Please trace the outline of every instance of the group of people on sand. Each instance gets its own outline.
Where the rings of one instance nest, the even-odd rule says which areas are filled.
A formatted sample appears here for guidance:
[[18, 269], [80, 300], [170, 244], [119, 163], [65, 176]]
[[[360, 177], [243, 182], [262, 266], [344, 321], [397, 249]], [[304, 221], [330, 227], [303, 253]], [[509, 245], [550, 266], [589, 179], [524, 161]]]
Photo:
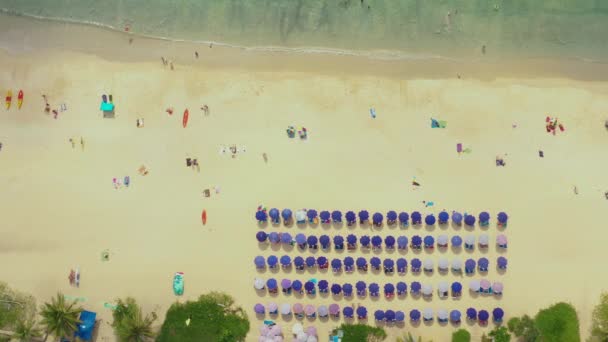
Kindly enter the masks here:
[[[75, 144], [77, 139], [73, 138], [69, 138], [69, 142], [71, 143], [73, 149], [74, 147], [75, 149]], [[82, 150], [84, 150], [84, 147], [85, 145], [83, 137], [80, 137], [80, 142]]]
[[[51, 113], [52, 111], [55, 120], [56, 119], [57, 119], [59, 113], [57, 109], [55, 109], [51, 110], [51, 107], [49, 103], [47, 95], [43, 94], [42, 96], [45, 102], [45, 106], [44, 111], [47, 115]], [[68, 108], [63, 103], [61, 106], [61, 110], [64, 111]]]

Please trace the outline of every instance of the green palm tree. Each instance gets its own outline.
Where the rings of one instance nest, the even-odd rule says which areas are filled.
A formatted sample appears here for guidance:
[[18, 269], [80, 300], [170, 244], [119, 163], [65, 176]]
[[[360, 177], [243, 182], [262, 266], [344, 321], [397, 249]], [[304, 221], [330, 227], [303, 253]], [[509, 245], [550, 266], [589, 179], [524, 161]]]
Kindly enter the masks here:
[[13, 337], [22, 342], [29, 342], [34, 338], [42, 336], [40, 329], [36, 327], [36, 323], [32, 318], [27, 320], [20, 320], [17, 324], [15, 328]]
[[51, 334], [58, 338], [70, 337], [77, 330], [77, 326], [80, 322], [79, 315], [82, 309], [76, 305], [76, 301], [69, 303], [66, 302], [65, 298], [61, 293], [57, 293], [56, 297], [51, 299], [51, 303], [45, 303], [41, 308], [42, 324], [46, 329], [45, 342], [49, 334]]
[[121, 342], [143, 342], [150, 341], [155, 335], [152, 328], [152, 324], [156, 319], [156, 314], [143, 316], [141, 309], [138, 309], [123, 318], [115, 328], [116, 334]]

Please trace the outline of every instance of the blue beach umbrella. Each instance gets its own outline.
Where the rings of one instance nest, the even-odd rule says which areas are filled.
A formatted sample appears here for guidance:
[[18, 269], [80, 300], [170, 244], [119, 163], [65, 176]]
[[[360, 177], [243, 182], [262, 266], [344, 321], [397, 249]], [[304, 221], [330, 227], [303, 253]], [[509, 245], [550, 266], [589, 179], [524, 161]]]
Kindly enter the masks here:
[[350, 318], [351, 320], [354, 316], [354, 309], [351, 307], [348, 306], [343, 308], [343, 314], [345, 318]]
[[385, 260], [384, 258], [383, 264], [384, 268], [390, 270], [394, 268], [394, 261], [392, 259], [386, 258]]
[[318, 217], [318, 212], [316, 210], [312, 209], [309, 209], [306, 214], [308, 218], [311, 223]]
[[468, 273], [473, 273], [475, 269], [476, 265], [476, 264], [475, 260], [471, 259], [467, 259], [465, 262], [465, 272]]
[[264, 268], [266, 264], [266, 261], [263, 256], [256, 256], [254, 259], [254, 263], [257, 269], [258, 268]]
[[349, 234], [346, 239], [348, 244], [353, 246], [356, 245], [357, 241], [357, 237], [353, 234]]
[[358, 292], [364, 292], [367, 287], [366, 283], [363, 281], [358, 281], [355, 286]]
[[371, 241], [370, 237], [366, 235], [364, 235], [360, 237], [360, 242], [363, 247], [368, 247], [370, 245]]
[[420, 282], [415, 281], [411, 283], [411, 292], [414, 294], [418, 294], [421, 290], [422, 286]]
[[340, 284], [334, 283], [331, 287], [331, 293], [334, 295], [338, 295], [342, 292], [342, 288]]
[[374, 224], [378, 225], [382, 224], [383, 220], [383, 215], [381, 213], [375, 212], [372, 218]]
[[475, 217], [472, 215], [466, 215], [464, 219], [465, 224], [469, 226], [474, 226], [476, 221]]
[[290, 266], [291, 264], [291, 258], [287, 255], [283, 255], [280, 260], [282, 266]]
[[315, 284], [311, 281], [307, 281], [304, 285], [304, 289], [309, 293], [315, 290]]
[[459, 282], [454, 282], [451, 284], [451, 288], [452, 292], [457, 293], [463, 292], [462, 291], [462, 284]]
[[456, 310], [452, 310], [450, 313], [450, 320], [455, 323], [460, 322], [461, 318], [461, 314], [460, 311]]
[[265, 211], [260, 210], [256, 212], [255, 217], [257, 221], [262, 222], [266, 222], [268, 217]]
[[461, 213], [454, 211], [452, 213], [452, 220], [455, 224], [459, 225], [461, 224], [463, 219], [463, 215]]
[[407, 286], [405, 282], [398, 282], [396, 285], [397, 293], [400, 294], [405, 294], [407, 290]]
[[462, 246], [463, 241], [461, 237], [457, 235], [454, 235], [451, 239], [452, 246], [458, 248]]
[[467, 319], [472, 320], [476, 320], [477, 318], [477, 310], [473, 308], [468, 308], [466, 311], [466, 313]]
[[365, 319], [367, 316], [367, 309], [363, 306], [359, 306], [356, 311], [357, 311], [357, 314], [358, 318], [363, 319]]
[[409, 214], [405, 212], [400, 212], [398, 216], [398, 219], [401, 225], [406, 226], [408, 225], [409, 218]]
[[292, 283], [292, 287], [294, 291], [298, 292], [302, 290], [303, 286], [302, 282], [299, 280], [294, 280]]
[[325, 211], [321, 211], [319, 215], [321, 222], [325, 223], [329, 223], [331, 215], [329, 211], [323, 210]]
[[259, 303], [254, 306], [254, 310], [256, 314], [264, 314], [265, 312], [265, 306]]
[[352, 284], [348, 283], [345, 283], [342, 287], [343, 292], [345, 296], [351, 296], [353, 292], [353, 288]]
[[393, 223], [397, 220], [398, 217], [396, 212], [391, 210], [392, 211], [388, 211], [386, 215], [387, 219], [388, 222]]
[[375, 320], [379, 321], [383, 321], [385, 317], [385, 315], [384, 311], [380, 310], [376, 310], [374, 314], [374, 316]]
[[377, 257], [372, 257], [370, 260], [370, 262], [371, 266], [375, 268], [379, 268], [381, 264], [381, 259]]
[[421, 314], [419, 310], [414, 309], [412, 310], [411, 310], [409, 314], [410, 318], [412, 321], [416, 321], [420, 320]]
[[331, 212], [331, 217], [334, 222], [338, 223], [342, 222], [342, 215], [341, 211], [335, 210]]
[[434, 238], [431, 236], [425, 236], [424, 241], [425, 247], [428, 248], [432, 248], [434, 245]]
[[306, 236], [304, 234], [300, 233], [296, 235], [295, 239], [297, 244], [300, 245], [305, 245], [306, 243]]
[[285, 244], [290, 244], [292, 241], [292, 237], [289, 233], [285, 232], [281, 234], [281, 242]]
[[329, 288], [329, 284], [327, 280], [320, 280], [318, 283], [318, 287], [320, 292], [326, 292]]
[[495, 308], [492, 313], [493, 313], [493, 320], [497, 322], [501, 322], [503, 317], [504, 317], [504, 311], [500, 308]]
[[422, 266], [422, 263], [420, 259], [416, 258], [415, 258], [411, 260], [411, 266], [413, 271], [419, 271]]
[[395, 321], [400, 322], [401, 322], [405, 321], [405, 313], [403, 311], [399, 311], [399, 310], [395, 312]]
[[304, 267], [305, 263], [304, 257], [298, 256], [294, 258], [294, 266], [298, 268], [300, 268]]
[[507, 267], [508, 262], [506, 258], [502, 256], [501, 256], [497, 258], [497, 267], [500, 269], [506, 269]]
[[272, 255], [267, 258], [267, 262], [270, 267], [275, 267], [278, 263], [278, 257], [274, 255]]
[[267, 284], [266, 284], [269, 290], [272, 290], [277, 289], [278, 285], [277, 280], [273, 278], [271, 278], [267, 280]]
[[321, 256], [317, 258], [317, 264], [319, 267], [323, 267], [323, 266], [327, 265], [328, 261], [326, 257], [322, 256]]
[[396, 241], [394, 237], [390, 235], [386, 237], [384, 241], [386, 246], [386, 247], [390, 249], [394, 247]]
[[382, 238], [380, 236], [376, 235], [377, 236], [373, 236], [371, 240], [372, 246], [376, 247], [380, 247], [382, 244]]
[[347, 223], [351, 223], [351, 224], [356, 222], [356, 216], [354, 212], [353, 211], [349, 211], [345, 213], [345, 218], [347, 222]]
[[395, 311], [388, 309], [385, 313], [385, 320], [388, 322], [394, 322], [396, 316]]
[[259, 242], [264, 242], [266, 241], [268, 237], [266, 233], [262, 231], [258, 231], [256, 234], [256, 238], [258, 241]]
[[290, 221], [292, 217], [293, 214], [291, 210], [289, 209], [283, 209], [281, 213], [281, 215], [283, 219], [286, 223]]
[[416, 247], [420, 247], [422, 244], [422, 238], [420, 236], [416, 235], [414, 235], [411, 240], [412, 246]]
[[273, 243], [279, 243], [280, 241], [280, 235], [276, 232], [271, 232], [268, 237], [270, 242]]
[[425, 217], [425, 224], [431, 226], [435, 224], [436, 220], [436, 218], [431, 214], [430, 214]]
[[330, 247], [330, 241], [331, 241], [329, 236], [327, 235], [321, 235], [319, 239], [319, 244], [320, 244], [322, 249], [326, 249]]
[[449, 214], [445, 211], [443, 211], [438, 214], [438, 218], [439, 224], [444, 224], [448, 222], [449, 220]]
[[335, 235], [333, 239], [334, 245], [336, 249], [343, 249], [344, 247], [344, 239], [342, 236], [338, 235]]
[[480, 225], [485, 225], [489, 224], [490, 216], [490, 215], [488, 212], [484, 211], [480, 213], [478, 219], [479, 217], [479, 221]]
[[479, 258], [477, 263], [480, 271], [487, 271], [489, 266], [489, 261], [487, 258], [483, 257], [482, 257], [480, 258]]
[[412, 224], [416, 225], [422, 223], [422, 216], [420, 212], [416, 211], [413, 211], [411, 215]]
[[508, 220], [508, 216], [505, 212], [501, 212], [497, 214], [497, 219], [500, 224], [506, 224]]
[[358, 268], [365, 268], [363, 267], [367, 266], [367, 261], [366, 259], [362, 257], [358, 257], [356, 261], [356, 264]]
[[385, 294], [393, 294], [395, 292], [395, 288], [393, 284], [389, 283], [388, 283], [384, 285], [384, 290]]
[[307, 267], [311, 268], [315, 266], [316, 266], [316, 259], [314, 257], [310, 256], [306, 258], [305, 261]]
[[340, 270], [342, 267], [342, 261], [340, 259], [334, 258], [331, 263], [332, 269], [336, 270]]
[[489, 312], [485, 310], [480, 310], [478, 313], [478, 319], [481, 321], [487, 321], [489, 318]]
[[380, 289], [379, 285], [376, 283], [371, 283], [368, 288], [370, 292], [370, 294], [375, 295], [373, 294], [378, 294]]
[[280, 218], [280, 213], [278, 209], [276, 208], [272, 208], [268, 213], [268, 215], [271, 219], [273, 222], [278, 223]]
[[405, 258], [400, 258], [396, 260], [397, 270], [400, 273], [405, 273], [407, 266], [407, 262]]
[[358, 214], [360, 222], [363, 223], [368, 220], [369, 220], [369, 215], [368, 211], [364, 210], [363, 210], [358, 213]]
[[315, 248], [317, 246], [318, 240], [316, 236], [312, 235], [311, 235], [307, 237], [307, 244], [308, 244], [310, 248]]
[[344, 258], [344, 266], [350, 268], [354, 266], [355, 262], [353, 258], [349, 256]]
[[408, 238], [405, 236], [399, 236], [397, 239], [397, 243], [398, 249], [406, 249], [408, 244]]

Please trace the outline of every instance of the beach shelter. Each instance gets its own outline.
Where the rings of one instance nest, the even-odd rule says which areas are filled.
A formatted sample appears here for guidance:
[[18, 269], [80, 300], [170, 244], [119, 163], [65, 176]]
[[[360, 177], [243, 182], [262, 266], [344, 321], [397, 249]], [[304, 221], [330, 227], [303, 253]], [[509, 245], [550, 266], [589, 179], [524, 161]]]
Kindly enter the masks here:
[[348, 226], [355, 224], [356, 222], [356, 216], [354, 212], [352, 211], [348, 211], [347, 213], [346, 211], [345, 218]]
[[389, 224], [390, 225], [395, 223], [398, 217], [397, 213], [396, 212], [391, 210], [392, 211], [388, 211], [386, 215], [387, 219], [387, 224]]
[[282, 232], [284, 233], [281, 233], [281, 242], [285, 244], [291, 244], [293, 241], [293, 239], [290, 233], [286, 232]]
[[327, 317], [329, 313], [328, 307], [324, 305], [320, 305], [317, 309], [317, 313], [319, 314], [319, 317]]
[[371, 283], [368, 288], [371, 296], [378, 296], [379, 294], [380, 288], [378, 284], [376, 283]]
[[349, 256], [344, 258], [344, 267], [346, 272], [352, 272], [354, 268], [355, 260], [351, 257]]
[[268, 264], [270, 268], [275, 268], [279, 262], [278, 256], [272, 255], [267, 258], [267, 264]]
[[295, 216], [297, 225], [298, 224], [304, 224], [306, 221], [306, 211], [304, 210], [297, 210]]
[[254, 263], [256, 267], [256, 268], [260, 269], [265, 267], [266, 264], [265, 259], [263, 256], [256, 256], [254, 259]]
[[387, 249], [393, 249], [396, 242], [395, 238], [393, 236], [389, 235], [385, 238], [384, 242], [386, 246]]
[[398, 282], [396, 285], [397, 295], [401, 295], [406, 294], [407, 290], [407, 284], [404, 282]]
[[379, 226], [382, 224], [383, 220], [383, 216], [381, 213], [377, 212], [373, 214], [372, 219], [374, 225]]
[[331, 214], [329, 211], [325, 210], [323, 211], [321, 211], [319, 215], [321, 222], [322, 223], [327, 224], [331, 222]]
[[440, 248], [447, 248], [449, 239], [447, 235], [443, 234], [437, 237], [437, 246]]
[[480, 324], [484, 324], [487, 323], [488, 320], [490, 315], [489, 316], [489, 312], [485, 310], [480, 310], [478, 313], [478, 319], [480, 322]]
[[441, 224], [447, 224], [449, 220], [449, 214], [445, 211], [443, 211], [438, 214], [438, 223]]
[[362, 224], [369, 220], [369, 212], [365, 210], [361, 210], [358, 214], [360, 223]]
[[416, 235], [414, 235], [411, 239], [411, 247], [414, 249], [420, 249], [422, 244], [422, 239], [420, 236]]
[[452, 263], [451, 267], [454, 272], [461, 272], [462, 268], [462, 260], [458, 257], [456, 257], [452, 259]]
[[367, 317], [367, 311], [366, 307], [362, 306], [359, 306], [356, 311], [357, 313], [358, 319], [366, 319]]
[[385, 312], [381, 310], [376, 310], [374, 314], [374, 316], [375, 320], [380, 322], [383, 321], [384, 321], [385, 316]]
[[433, 214], [428, 214], [425, 218], [425, 224], [429, 226], [435, 225], [436, 219]]
[[325, 250], [329, 248], [330, 246], [331, 240], [329, 236], [327, 235], [321, 235], [319, 238], [319, 243], [321, 246], [321, 248]]
[[307, 267], [312, 268], [316, 266], [316, 261], [315, 257], [311, 256], [310, 256], [306, 258], [305, 261]]
[[466, 313], [467, 319], [472, 320], [476, 320], [477, 318], [477, 310], [473, 308], [468, 308], [466, 311]]
[[362, 247], [370, 248], [369, 247], [371, 241], [370, 237], [366, 235], [363, 235], [359, 240]]
[[483, 257], [480, 257], [477, 262], [478, 266], [478, 270], [481, 272], [487, 272], [488, 270], [489, 265], [489, 261], [487, 258]]
[[460, 212], [454, 211], [452, 213], [451, 219], [452, 217], [452, 222], [457, 225], [461, 225], [462, 224], [463, 216]]
[[347, 306], [343, 308], [343, 313], [344, 317], [348, 319], [352, 319], [354, 316], [354, 309], [352, 307], [348, 306]]
[[419, 272], [422, 266], [422, 263], [420, 259], [416, 258], [414, 258], [413, 260], [412, 258], [410, 265], [411, 263], [411, 268], [412, 272]]
[[434, 313], [433, 309], [429, 308], [425, 308], [422, 314], [424, 321], [432, 321], [434, 317]]
[[263, 304], [257, 303], [254, 307], [254, 312], [257, 314], [264, 314], [265, 312], [265, 308]]
[[412, 282], [410, 288], [410, 292], [413, 294], [419, 294], [420, 290], [421, 292], [422, 287], [421, 283], [417, 281], [413, 281], [415, 282]]
[[429, 235], [428, 235], [424, 237], [424, 247], [427, 248], [434, 248], [434, 242], [435, 242], [433, 237]]
[[342, 262], [340, 259], [336, 258], [334, 258], [333, 260], [332, 258], [331, 264], [332, 270], [333, 272], [337, 272], [341, 271], [342, 267]]
[[402, 311], [399, 310], [395, 312], [395, 321], [398, 322], [404, 322], [405, 320], [405, 313]]
[[272, 208], [268, 213], [268, 215], [273, 223], [274, 223], [278, 224], [280, 220], [280, 213], [278, 209], [276, 208]]
[[281, 241], [281, 237], [280, 237], [279, 233], [275, 232], [271, 232], [268, 236], [268, 238], [271, 243], [275, 243], [275, 244], [280, 242]]
[[402, 227], [407, 227], [409, 222], [409, 214], [405, 212], [400, 212], [398, 216], [398, 219]]
[[402, 250], [407, 249], [408, 242], [408, 238], [405, 236], [399, 236], [397, 239], [397, 245], [398, 249]]
[[481, 227], [485, 227], [489, 226], [490, 216], [490, 215], [488, 212], [484, 211], [480, 213], [478, 219], [479, 217], [479, 223]]
[[476, 220], [474, 216], [472, 215], [466, 215], [464, 219], [465, 224], [472, 227], [473, 226], [475, 225]]
[[508, 216], [505, 212], [499, 212], [497, 216], [498, 226], [503, 228], [507, 226]]
[[282, 219], [283, 217], [284, 224], [288, 224], [290, 221], [293, 215], [291, 210], [289, 209], [283, 209], [281, 213]]
[[332, 220], [336, 223], [341, 223], [342, 221], [342, 212], [337, 210], [333, 210], [335, 211], [332, 211], [331, 216]]
[[405, 273], [407, 268], [407, 262], [405, 258], [400, 258], [396, 260], [397, 272], [400, 273]]
[[458, 310], [452, 310], [450, 313], [450, 321], [453, 323], [457, 324], [461, 322], [461, 312]]
[[366, 287], [366, 283], [363, 281], [358, 281], [355, 286], [357, 290], [357, 294], [361, 296], [365, 295], [367, 286]]
[[344, 285], [343, 283], [342, 290], [345, 297], [349, 297], [351, 296], [353, 292], [353, 288], [352, 284], [348, 283], [345, 283]]
[[315, 223], [316, 218], [317, 220], [318, 215], [317, 211], [313, 209], [311, 209], [306, 212], [306, 213], [309, 223]]
[[467, 259], [465, 262], [465, 273], [470, 274], [474, 273], [476, 265], [476, 264], [475, 260], [471, 259]]
[[344, 239], [342, 236], [338, 235], [337, 235], [333, 237], [334, 247], [336, 250], [340, 250], [344, 249]]
[[256, 234], [256, 238], [258, 242], [262, 243], [267, 241], [268, 235], [263, 231], [258, 231]]
[[377, 236], [373, 236], [371, 240], [372, 246], [375, 248], [380, 248], [382, 244], [382, 238], [380, 236], [376, 235]]
[[79, 318], [80, 322], [77, 327], [77, 331], [73, 335], [83, 341], [92, 341], [93, 332], [95, 327], [96, 319], [96, 313], [94, 312], [83, 310], [80, 314]]
[[411, 310], [409, 314], [410, 318], [411, 321], [415, 322], [420, 320], [421, 314], [419, 310], [414, 309], [412, 310]]
[[381, 264], [381, 259], [377, 257], [373, 257], [370, 259], [370, 263], [373, 269], [379, 269]]
[[452, 246], [455, 248], [460, 248], [463, 242], [462, 238], [460, 236], [456, 235], [453, 235], [451, 239]]
[[502, 269], [503, 270], [507, 268], [508, 262], [507, 258], [503, 257], [504, 256], [499, 256], [497, 259], [497, 265], [498, 269]]
[[414, 211], [413, 213], [412, 211], [411, 217], [412, 223], [413, 225], [417, 225], [422, 223], [422, 216], [420, 212], [416, 211]]
[[500, 308], [494, 308], [492, 314], [494, 322], [498, 323], [502, 322], [502, 320], [504, 316], [504, 311]]
[[255, 216], [257, 221], [261, 223], [264, 222], [266, 222], [268, 217], [267, 216], [266, 212], [260, 210], [256, 212]]

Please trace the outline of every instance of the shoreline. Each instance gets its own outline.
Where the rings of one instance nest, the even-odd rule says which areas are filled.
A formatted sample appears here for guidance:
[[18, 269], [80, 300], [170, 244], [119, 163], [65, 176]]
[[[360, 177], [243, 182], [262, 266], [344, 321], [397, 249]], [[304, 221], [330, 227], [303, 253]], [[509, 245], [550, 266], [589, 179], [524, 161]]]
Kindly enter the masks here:
[[[380, 77], [410, 79], [456, 79], [459, 75], [463, 79], [492, 80], [500, 78], [563, 78], [582, 81], [602, 81], [608, 79], [608, 63], [568, 59], [513, 59], [506, 61], [487, 56], [481, 56], [470, 60], [434, 55], [409, 55], [397, 58], [394, 51], [373, 51], [363, 52], [323, 48], [247, 47], [217, 42], [178, 40], [127, 33], [107, 25], [64, 22], [59, 19], [40, 18], [9, 14], [1, 10], [0, 16], [5, 18], [0, 25], [0, 48], [12, 54], [16, 54], [34, 50], [65, 50], [96, 55], [104, 59], [125, 62], [158, 61], [163, 57], [182, 65], [200, 64], [212, 68], [237, 68], [246, 70], [312, 72], [337, 75], [350, 75], [354, 74]], [[201, 59], [194, 59], [194, 51], [199, 51]], [[7, 44], [8, 41], [22, 41], [22, 44]], [[387, 57], [378, 59], [378, 53]], [[63, 38], [57, 42], [56, 36]]]

